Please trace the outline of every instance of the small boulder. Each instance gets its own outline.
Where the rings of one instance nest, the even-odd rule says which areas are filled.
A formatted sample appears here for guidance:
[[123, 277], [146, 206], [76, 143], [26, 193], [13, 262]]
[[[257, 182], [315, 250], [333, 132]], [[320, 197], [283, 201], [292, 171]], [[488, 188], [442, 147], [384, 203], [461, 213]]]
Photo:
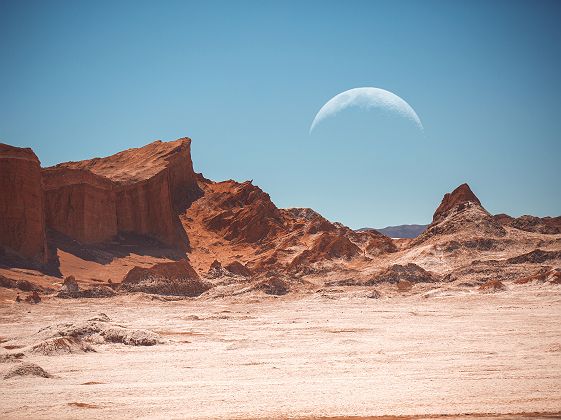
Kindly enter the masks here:
[[69, 276], [65, 278], [61, 288], [60, 291], [62, 293], [72, 294], [80, 292], [79, 286], [74, 276], [72, 275]]
[[368, 298], [375, 299], [379, 299], [381, 298], [381, 294], [378, 290], [374, 289], [373, 289], [370, 294], [367, 295]]
[[411, 290], [413, 286], [413, 284], [411, 281], [405, 280], [399, 280], [396, 286], [399, 292], [406, 292]]
[[252, 273], [251, 272], [245, 265], [237, 261], [235, 261], [230, 263], [225, 266], [225, 269], [231, 273], [236, 275], [246, 277], [250, 277]]
[[225, 276], [229, 276], [230, 272], [225, 269], [219, 261], [215, 259], [211, 264], [207, 273], [207, 278], [215, 279], [218, 278]]

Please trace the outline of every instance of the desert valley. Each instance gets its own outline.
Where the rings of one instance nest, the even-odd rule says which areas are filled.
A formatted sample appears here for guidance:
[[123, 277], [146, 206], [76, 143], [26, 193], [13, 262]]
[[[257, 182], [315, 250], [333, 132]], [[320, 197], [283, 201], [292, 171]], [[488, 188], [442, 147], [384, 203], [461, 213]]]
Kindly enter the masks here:
[[561, 412], [561, 217], [491, 215], [466, 183], [443, 196], [427, 229], [412, 239], [393, 239], [372, 229], [354, 230], [325, 218], [310, 208], [279, 209], [267, 194], [251, 182], [211, 181], [193, 170], [188, 137], [169, 142], [157, 141], [104, 158], [62, 163], [45, 169], [31, 149], [0, 144], [0, 412], [3, 418], [98, 418], [102, 417], [177, 418], [300, 418], [372, 416], [503, 418], [508, 416], [557, 417]]

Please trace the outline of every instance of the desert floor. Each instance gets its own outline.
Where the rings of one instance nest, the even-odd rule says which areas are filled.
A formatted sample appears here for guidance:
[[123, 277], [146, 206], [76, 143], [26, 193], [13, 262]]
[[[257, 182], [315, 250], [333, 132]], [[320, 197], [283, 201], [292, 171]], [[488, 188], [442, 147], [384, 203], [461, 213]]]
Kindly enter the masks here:
[[[30, 345], [39, 329], [52, 324], [87, 319], [103, 311], [116, 324], [159, 332], [165, 343], [147, 348], [114, 344], [96, 345], [97, 352], [51, 356], [26, 354], [25, 360], [38, 364], [55, 378], [24, 377], [0, 380], [0, 418], [308, 418], [346, 416], [430, 416], [468, 414], [477, 419], [479, 414], [542, 413], [556, 418], [561, 410], [561, 297], [558, 286], [523, 285], [492, 295], [470, 291], [438, 291], [369, 299], [366, 290], [328, 290], [322, 293], [276, 297], [248, 295], [221, 299], [195, 299], [163, 303], [146, 295], [122, 296], [110, 299], [68, 300], [50, 298], [37, 305], [16, 304], [6, 299], [0, 305], [0, 353]], [[9, 363], [2, 363], [0, 371], [7, 370]]]

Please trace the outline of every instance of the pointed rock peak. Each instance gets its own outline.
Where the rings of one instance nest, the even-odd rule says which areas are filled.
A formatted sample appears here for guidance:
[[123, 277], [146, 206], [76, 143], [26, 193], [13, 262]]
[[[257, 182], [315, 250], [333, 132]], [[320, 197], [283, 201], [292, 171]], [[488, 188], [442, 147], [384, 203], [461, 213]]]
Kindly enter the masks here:
[[467, 183], [464, 183], [451, 192], [445, 194], [440, 205], [436, 210], [433, 216], [433, 224], [444, 217], [451, 210], [460, 206], [463, 206], [467, 203], [472, 203], [481, 206], [480, 202], [476, 195], [472, 191]]

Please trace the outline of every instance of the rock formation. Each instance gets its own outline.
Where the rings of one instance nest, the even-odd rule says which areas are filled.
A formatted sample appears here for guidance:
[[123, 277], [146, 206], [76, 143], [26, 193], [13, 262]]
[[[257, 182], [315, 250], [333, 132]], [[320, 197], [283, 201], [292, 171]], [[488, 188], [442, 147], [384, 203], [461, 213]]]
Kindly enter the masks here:
[[476, 205], [481, 206], [479, 199], [475, 195], [470, 188], [468, 184], [464, 183], [450, 193], [445, 194], [440, 205], [436, 210], [433, 216], [433, 224], [445, 218], [450, 211], [456, 209], [461, 209], [465, 206], [467, 206], [471, 203]]
[[150, 236], [169, 246], [187, 249], [188, 241], [177, 215], [198, 195], [197, 177], [193, 170], [190, 154], [190, 139], [184, 138], [172, 142], [157, 141], [137, 149], [130, 149], [105, 158], [63, 163], [44, 170], [47, 200], [47, 222], [52, 228], [84, 243], [94, 243], [109, 240], [119, 232], [130, 233]]
[[[51, 249], [57, 248], [58, 275], [76, 275], [87, 288], [79, 290], [70, 276], [58, 296], [67, 298], [110, 297], [117, 291], [154, 293], [164, 295], [197, 296], [212, 288], [208, 295], [221, 296], [224, 288], [240, 288], [241, 293], [258, 290], [268, 294], [280, 295], [323, 284], [327, 287], [356, 287], [384, 283], [402, 291], [423, 289], [418, 283], [455, 282], [478, 286], [490, 280], [525, 280], [530, 272], [558, 273], [561, 262], [561, 218], [513, 217], [489, 214], [466, 183], [444, 196], [427, 229], [416, 238], [395, 241], [374, 230], [353, 230], [339, 223], [330, 221], [310, 208], [278, 209], [269, 195], [251, 182], [213, 182], [194, 172], [190, 154], [190, 140], [186, 138], [170, 142], [157, 141], [140, 148], [126, 150], [108, 157], [65, 163], [41, 170], [38, 159], [31, 150], [1, 145], [0, 188], [7, 193], [0, 195], [0, 252], [44, 264], [47, 259], [45, 236]], [[41, 288], [32, 288], [33, 275], [14, 271], [0, 278], [0, 287], [45, 291], [55, 280], [44, 281]], [[121, 284], [108, 281], [124, 277]]]
[[47, 225], [51, 228], [85, 244], [102, 242], [113, 238], [118, 232], [116, 205], [116, 196], [113, 183], [109, 180], [86, 170], [60, 167], [43, 169], [43, 178], [46, 195], [46, 213]]
[[15, 147], [0, 143], [0, 246], [6, 254], [13, 254], [36, 263], [43, 264], [47, 262], [46, 233], [44, 210], [44, 196], [42, 185], [40, 163], [38, 158], [31, 149]]
[[543, 217], [543, 218], [527, 215], [516, 218], [514, 218], [505, 214], [496, 214], [494, 217], [497, 222], [504, 226], [509, 226], [524, 231], [541, 233], [546, 234], [557, 234], [561, 233], [561, 216], [557, 217]]
[[202, 194], [181, 217], [192, 245], [191, 259], [199, 271], [204, 272], [218, 255], [221, 261], [237, 261], [254, 274], [262, 273], [271, 269], [290, 271], [294, 276], [298, 273], [326, 270], [325, 264], [339, 266], [351, 265], [358, 261], [366, 264], [368, 260], [398, 250], [392, 240], [377, 232], [356, 232], [338, 223], [332, 223], [311, 209], [302, 208], [278, 209], [268, 195], [250, 182], [239, 183], [235, 181], [213, 182], [202, 178], [199, 182]]
[[166, 263], [160, 263], [148, 268], [135, 267], [128, 272], [121, 284], [120, 290], [130, 292], [142, 292], [165, 295], [190, 296], [197, 296], [210, 289], [210, 285], [200, 280], [199, 276], [191, 266], [188, 261], [184, 259], [179, 261]]
[[478, 199], [467, 184], [462, 184], [452, 192], [444, 195], [441, 203], [434, 213], [432, 222], [425, 231], [410, 243], [414, 246], [419, 244], [434, 236], [441, 237], [445, 235], [450, 236], [462, 231], [465, 235], [471, 235], [470, 239], [481, 237], [485, 239], [496, 237], [504, 237], [506, 232], [499, 222], [494, 219], [483, 207]]

